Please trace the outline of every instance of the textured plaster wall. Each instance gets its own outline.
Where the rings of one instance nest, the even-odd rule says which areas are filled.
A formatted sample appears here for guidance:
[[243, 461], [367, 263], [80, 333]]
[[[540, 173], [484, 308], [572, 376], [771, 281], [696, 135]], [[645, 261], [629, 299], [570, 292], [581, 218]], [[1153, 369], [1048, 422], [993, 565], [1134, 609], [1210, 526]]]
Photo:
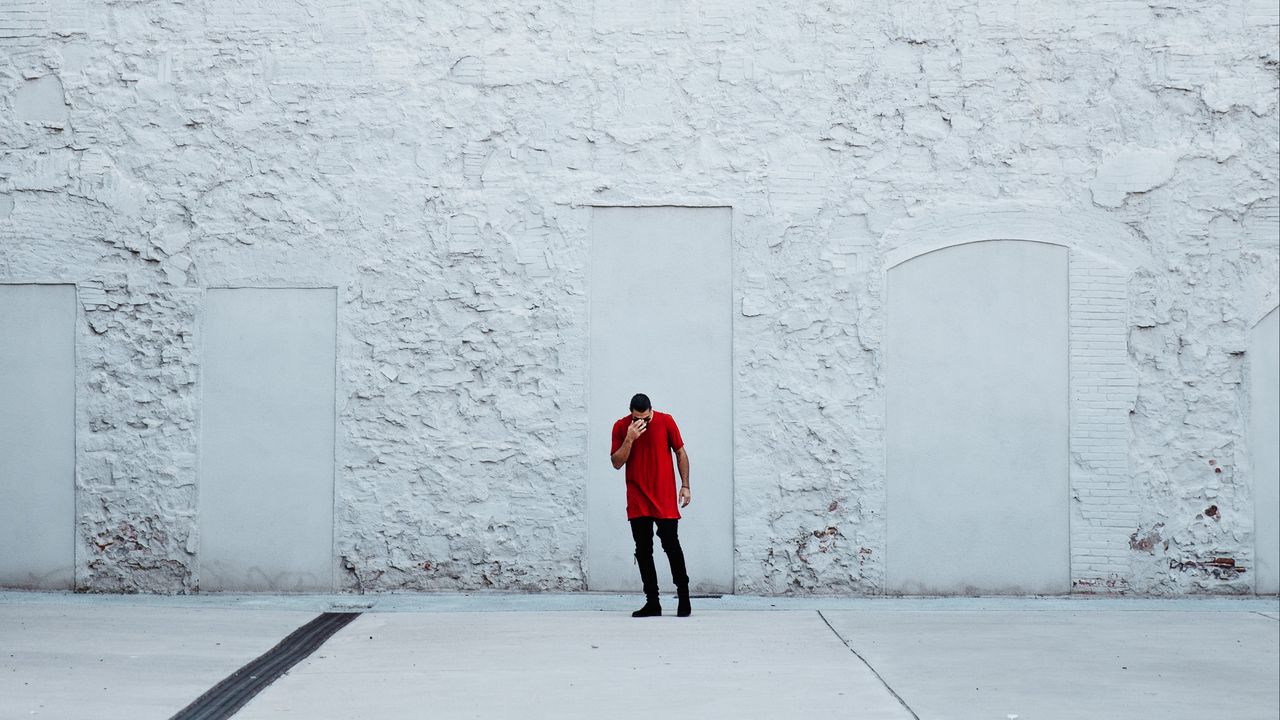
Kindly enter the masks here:
[[[1163, 593], [1248, 592], [1253, 541], [1246, 440], [1248, 327], [1278, 302], [1277, 9], [1269, 0], [1223, 0], [1179, 5], [1130, 0], [967, 0], [846, 4], [651, 0], [462, 4], [392, 2], [0, 0], [0, 282], [72, 282], [80, 287], [77, 341], [77, 587], [85, 590], [183, 592], [197, 589], [200, 327], [205, 288], [233, 286], [338, 287], [336, 571], [342, 590], [462, 588], [580, 589], [584, 586], [588, 228], [591, 204], [732, 205], [735, 237], [735, 531], [737, 591], [759, 593], [880, 593], [884, 582], [885, 503], [883, 345], [885, 259], [958, 232], [1003, 239], [1009, 209], [1036, 208], [1038, 237], [1102, 259], [1098, 301], [1115, 309], [1123, 363], [1103, 440], [1124, 436], [1123, 450], [1073, 456], [1073, 579], [1078, 591]], [[1115, 484], [1118, 513], [1086, 510], [1078, 488], [1107, 492]], [[1081, 522], [1102, 552], [1084, 553]], [[960, 211], [971, 221], [929, 223]]]

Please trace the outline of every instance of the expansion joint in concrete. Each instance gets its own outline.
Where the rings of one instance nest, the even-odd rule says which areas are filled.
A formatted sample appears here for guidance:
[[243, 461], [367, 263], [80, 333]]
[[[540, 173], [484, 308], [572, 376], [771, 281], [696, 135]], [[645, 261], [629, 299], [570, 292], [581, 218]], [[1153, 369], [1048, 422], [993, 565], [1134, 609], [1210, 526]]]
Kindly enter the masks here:
[[888, 683], [880, 674], [852, 645], [848, 640], [839, 633], [820, 610], [816, 611], [819, 616], [836, 637], [866, 666], [911, 716], [915, 720], [921, 720], [916, 713], [908, 704]]
[[233, 673], [173, 716], [170, 720], [226, 720], [234, 715], [246, 704], [300, 662], [308, 657], [336, 633], [359, 616], [359, 612], [326, 612], [296, 630], [267, 652]]

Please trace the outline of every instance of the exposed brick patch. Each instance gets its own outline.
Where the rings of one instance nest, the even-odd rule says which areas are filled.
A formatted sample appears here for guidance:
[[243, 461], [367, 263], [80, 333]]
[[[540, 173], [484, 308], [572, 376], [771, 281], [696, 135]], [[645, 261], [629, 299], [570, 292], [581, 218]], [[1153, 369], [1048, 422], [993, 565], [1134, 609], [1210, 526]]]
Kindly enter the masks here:
[[1073, 587], [1080, 591], [1111, 592], [1127, 590], [1125, 579], [1132, 574], [1129, 537], [1140, 516], [1132, 491], [1128, 467], [1128, 413], [1134, 402], [1137, 382], [1128, 366], [1127, 337], [1127, 272], [1086, 253], [1074, 250], [1070, 256], [1069, 350], [1070, 354], [1070, 478], [1072, 494], [1071, 557]]

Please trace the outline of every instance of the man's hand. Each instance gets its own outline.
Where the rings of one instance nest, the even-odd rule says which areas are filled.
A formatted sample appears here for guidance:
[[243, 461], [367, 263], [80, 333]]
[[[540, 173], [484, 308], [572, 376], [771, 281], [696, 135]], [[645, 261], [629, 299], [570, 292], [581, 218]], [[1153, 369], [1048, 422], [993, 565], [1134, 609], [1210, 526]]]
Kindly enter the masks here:
[[628, 428], [627, 433], [627, 439], [633, 442], [646, 432], [648, 423], [642, 419], [635, 419]]
[[682, 487], [680, 490], [679, 495], [682, 508], [687, 507], [691, 501], [691, 490], [687, 487]]

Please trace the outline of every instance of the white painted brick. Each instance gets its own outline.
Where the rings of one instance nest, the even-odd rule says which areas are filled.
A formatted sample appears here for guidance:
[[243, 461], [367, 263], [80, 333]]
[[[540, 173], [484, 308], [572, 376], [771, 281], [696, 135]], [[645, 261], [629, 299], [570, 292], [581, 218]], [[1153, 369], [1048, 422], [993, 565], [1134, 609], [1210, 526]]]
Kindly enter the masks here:
[[[597, 0], [565, 8], [499, 2], [479, 14], [457, 5], [414, 16], [375, 0], [207, 0], [181, 12], [150, 12], [137, 3], [0, 0], [0, 42], [11, 82], [0, 107], [15, 108], [20, 87], [55, 73], [66, 88], [66, 115], [0, 131], [0, 280], [51, 278], [81, 282], [88, 304], [77, 350], [87, 368], [76, 378], [94, 418], [138, 419], [141, 429], [90, 430], [89, 413], [78, 423], [83, 468], [112, 453], [180, 467], [198, 453], [199, 359], [185, 341], [199, 330], [199, 294], [207, 284], [337, 285], [341, 301], [337, 544], [341, 590], [582, 589], [585, 546], [584, 476], [590, 204], [726, 204], [734, 206], [734, 370], [737, 590], [766, 593], [880, 592], [885, 572], [884, 363], [884, 258], [917, 238], [894, 234], [959, 207], [986, 208], [925, 235], [1041, 238], [1069, 245], [1069, 388], [1072, 579], [1118, 578], [1132, 592], [1199, 592], [1161, 556], [1129, 550], [1131, 534], [1192, 537], [1185, 552], [1248, 555], [1248, 474], [1211, 487], [1224, 514], [1207, 540], [1189, 529], [1204, 509], [1206, 428], [1234, 465], [1245, 451], [1239, 385], [1223, 386], [1252, 289], [1276, 287], [1280, 216], [1276, 187], [1274, 78], [1262, 57], [1280, 20], [1274, 1], [1210, 0], [1189, 14], [1130, 0], [883, 3], [870, 9], [751, 1]], [[123, 469], [142, 493], [120, 497], [105, 482], [82, 494], [78, 574], [88, 589], [195, 590], [191, 473], [175, 488], [150, 471]], [[171, 535], [130, 562], [103, 557], [89, 539], [148, 512]], [[807, 558], [796, 552], [794, 518], [836, 503], [842, 543]], [[131, 389], [181, 400], [160, 426], [146, 431]], [[517, 449], [510, 459], [488, 464], [454, 456], [478, 438]], [[779, 473], [837, 479], [821, 492], [777, 495]], [[121, 358], [161, 358], [173, 376], [150, 376]], [[1033, 227], [1017, 219], [1030, 206], [1056, 208]], [[1194, 343], [1180, 363], [1166, 344], [1180, 336]], [[90, 389], [90, 371], [131, 390]], [[787, 312], [814, 320], [804, 331], [778, 321]], [[1096, 99], [1114, 76], [1126, 90]], [[1130, 338], [1130, 312], [1150, 326]], [[1197, 27], [1207, 17], [1222, 19], [1208, 36]], [[197, 299], [175, 294], [189, 280]]]
[[1280, 6], [1268, 0], [1244, 0], [1245, 22], [1246, 26], [1268, 28], [1280, 25]]
[[47, 0], [8, 0], [0, 3], [0, 46], [37, 44], [48, 28], [49, 18], [49, 6]]
[[[1072, 523], [1072, 574], [1077, 579], [1096, 573], [1129, 573], [1124, 561], [1127, 550], [1127, 535], [1138, 522], [1137, 514], [1130, 512], [1132, 492], [1127, 482], [1114, 482], [1113, 478], [1127, 477], [1127, 447], [1129, 422], [1125, 403], [1118, 402], [1114, 389], [1133, 387], [1121, 367], [1127, 364], [1126, 279], [1112, 267], [1072, 254], [1071, 263], [1070, 333], [1072, 418], [1071, 451], [1091, 467], [1110, 469], [1084, 472], [1076, 462], [1072, 466], [1072, 484], [1078, 518], [1084, 522]], [[1113, 558], [1122, 562], [1109, 565]]]

